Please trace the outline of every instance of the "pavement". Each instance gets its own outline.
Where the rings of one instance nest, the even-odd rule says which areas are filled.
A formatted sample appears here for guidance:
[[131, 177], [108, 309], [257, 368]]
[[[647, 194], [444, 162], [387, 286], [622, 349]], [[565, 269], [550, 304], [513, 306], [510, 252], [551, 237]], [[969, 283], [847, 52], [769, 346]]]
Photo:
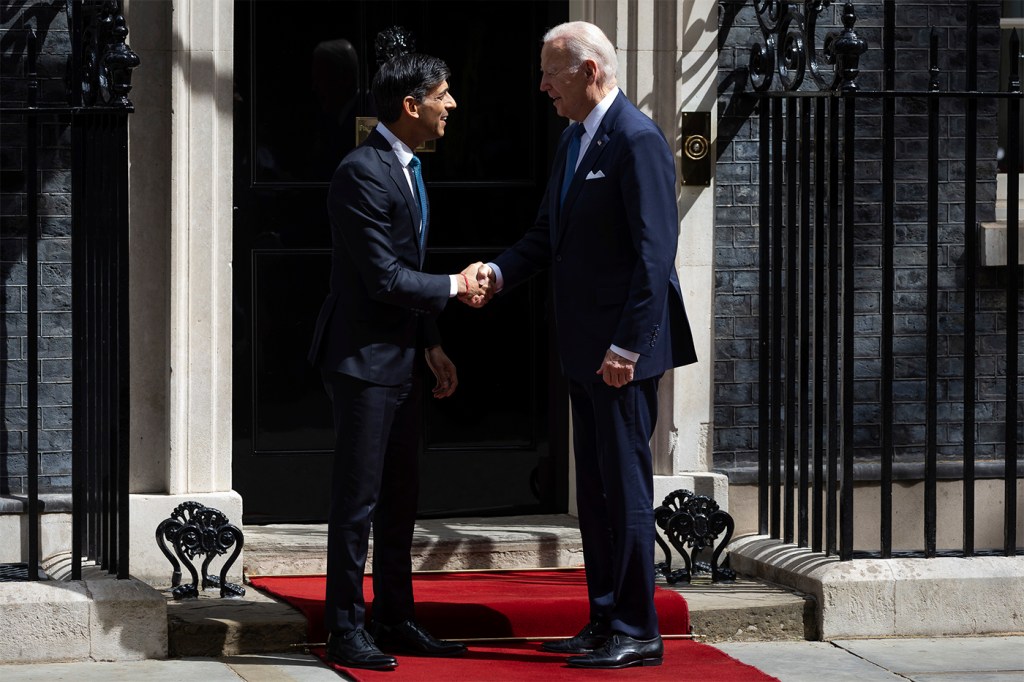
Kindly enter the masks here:
[[[827, 642], [793, 641], [771, 642], [732, 642], [713, 645], [730, 655], [786, 682], [856, 681], [861, 682], [1024, 682], [1024, 635], [979, 637], [870, 639]], [[296, 653], [248, 655], [219, 658], [189, 658], [127, 662], [88, 662], [12, 665], [0, 665], [0, 680], [7, 682], [47, 681], [90, 682], [177, 682], [199, 680], [206, 682], [334, 682], [343, 678], [309, 655]]]

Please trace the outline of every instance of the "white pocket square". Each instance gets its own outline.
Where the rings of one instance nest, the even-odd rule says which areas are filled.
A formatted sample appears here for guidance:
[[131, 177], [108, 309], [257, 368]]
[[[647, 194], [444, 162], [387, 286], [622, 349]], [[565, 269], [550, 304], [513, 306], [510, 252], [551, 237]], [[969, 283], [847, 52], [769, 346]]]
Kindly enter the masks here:
[[585, 179], [590, 180], [604, 178], [605, 174], [600, 170], [596, 172], [596, 173], [592, 171], [588, 173]]

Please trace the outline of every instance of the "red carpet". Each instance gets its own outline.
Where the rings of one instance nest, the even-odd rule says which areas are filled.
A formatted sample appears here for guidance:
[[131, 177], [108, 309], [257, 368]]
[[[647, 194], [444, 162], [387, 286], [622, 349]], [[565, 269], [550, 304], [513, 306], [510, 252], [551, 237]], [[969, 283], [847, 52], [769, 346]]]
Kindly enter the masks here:
[[[700, 680], [704, 682], [760, 682], [774, 679], [710, 647], [688, 639], [665, 640], [665, 664], [655, 667], [592, 671], [569, 668], [563, 664], [565, 656], [540, 652], [538, 641], [501, 642], [472, 640], [526, 639], [573, 636], [588, 619], [585, 577], [582, 570], [547, 570], [543, 571], [498, 571], [413, 574], [417, 620], [435, 636], [446, 639], [469, 640], [470, 650], [464, 657], [437, 659], [399, 655], [398, 669], [385, 673], [332, 667], [356, 680], [481, 682], [527, 680], [540, 682], [591, 679], [595, 677], [646, 680]], [[299, 609], [307, 617], [309, 642], [324, 642], [323, 611], [326, 578], [319, 576], [250, 577], [251, 585], [282, 599]], [[655, 598], [662, 635], [684, 635], [690, 630], [686, 601], [678, 592], [657, 588]], [[368, 603], [372, 600], [372, 585], [369, 576], [363, 585]], [[315, 647], [311, 651], [323, 659], [324, 647]]]
[[[653, 667], [634, 667], [618, 670], [583, 670], [566, 666], [563, 662], [566, 656], [538, 651], [539, 641], [481, 645], [471, 643], [469, 653], [459, 658], [435, 659], [400, 655], [397, 669], [388, 672], [354, 670], [326, 664], [357, 682], [489, 682], [593, 682], [597, 680], [627, 680], [673, 682], [779, 682], [774, 678], [730, 657], [715, 648], [690, 640], [665, 640], [664, 665]], [[311, 651], [323, 659], [324, 651], [322, 647]]]
[[[574, 635], [588, 621], [589, 613], [584, 571], [578, 569], [568, 570], [541, 570], [415, 573], [413, 580], [417, 620], [435, 637], [450, 639], [491, 639], [565, 637]], [[303, 612], [309, 624], [309, 641], [315, 643], [327, 640], [322, 623], [325, 592], [325, 577], [312, 576], [252, 577], [249, 582], [256, 588], [280, 597]], [[657, 588], [655, 602], [662, 634], [680, 635], [689, 633], [688, 607], [678, 592]], [[368, 575], [364, 582], [368, 621], [372, 613], [372, 581]]]

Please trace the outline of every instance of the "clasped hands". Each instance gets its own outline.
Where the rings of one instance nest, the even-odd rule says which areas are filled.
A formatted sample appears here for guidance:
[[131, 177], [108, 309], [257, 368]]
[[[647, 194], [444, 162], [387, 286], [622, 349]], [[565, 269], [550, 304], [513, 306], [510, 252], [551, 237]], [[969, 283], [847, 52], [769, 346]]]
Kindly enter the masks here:
[[458, 297], [460, 301], [474, 308], [481, 308], [494, 296], [496, 285], [496, 278], [492, 269], [483, 262], [475, 262], [466, 267], [458, 276]]

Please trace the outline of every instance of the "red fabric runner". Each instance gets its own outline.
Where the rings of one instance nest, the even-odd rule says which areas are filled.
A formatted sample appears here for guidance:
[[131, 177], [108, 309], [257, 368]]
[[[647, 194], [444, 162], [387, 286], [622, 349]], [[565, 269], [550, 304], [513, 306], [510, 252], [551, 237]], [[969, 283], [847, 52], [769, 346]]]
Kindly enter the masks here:
[[[565, 570], [540, 570], [416, 573], [413, 579], [417, 621], [434, 636], [444, 639], [476, 639], [568, 637], [576, 634], [589, 618], [585, 573], [579, 569]], [[250, 582], [256, 588], [278, 596], [302, 611], [308, 620], [309, 642], [324, 642], [327, 637], [322, 623], [325, 593], [325, 577], [321, 576], [251, 577]], [[688, 608], [683, 597], [677, 592], [656, 587], [655, 600], [661, 634], [666, 635], [689, 634]], [[368, 575], [364, 582], [364, 592], [368, 606], [367, 621], [372, 611], [372, 581]]]
[[[582, 570], [548, 570], [540, 571], [499, 571], [414, 574], [417, 621], [435, 636], [444, 639], [469, 640], [469, 653], [457, 658], [398, 657], [399, 667], [389, 672], [356, 670], [324, 663], [356, 681], [421, 682], [448, 680], [455, 682], [486, 682], [520, 680], [544, 682], [609, 679], [721, 682], [769, 682], [775, 679], [707, 645], [684, 639], [666, 639], [663, 666], [594, 671], [571, 668], [564, 664], [565, 656], [538, 651], [540, 641], [498, 642], [471, 641], [477, 639], [524, 639], [573, 636], [588, 619], [585, 577]], [[302, 611], [307, 618], [309, 642], [325, 642], [326, 636], [323, 625], [325, 577], [321, 576], [250, 577], [252, 586], [281, 598]], [[686, 602], [678, 592], [657, 588], [655, 598], [662, 635], [686, 634], [690, 629]], [[368, 576], [363, 586], [368, 604], [372, 599], [372, 586]], [[311, 652], [324, 659], [324, 647], [314, 647]]]
[[[456, 658], [434, 658], [398, 656], [399, 666], [391, 671], [369, 671], [344, 668], [325, 661], [328, 666], [358, 682], [436, 682], [440, 680], [450, 682], [593, 682], [597, 680], [626, 680], [670, 682], [700, 681], [705, 682], [778, 682], [775, 678], [730, 657], [713, 647], [690, 640], [665, 640], [664, 665], [649, 667], [633, 667], [616, 670], [587, 670], [569, 667], [563, 663], [566, 656], [538, 651], [539, 641], [481, 645], [471, 643], [466, 655]], [[326, 651], [321, 647], [311, 651], [323, 660]]]

